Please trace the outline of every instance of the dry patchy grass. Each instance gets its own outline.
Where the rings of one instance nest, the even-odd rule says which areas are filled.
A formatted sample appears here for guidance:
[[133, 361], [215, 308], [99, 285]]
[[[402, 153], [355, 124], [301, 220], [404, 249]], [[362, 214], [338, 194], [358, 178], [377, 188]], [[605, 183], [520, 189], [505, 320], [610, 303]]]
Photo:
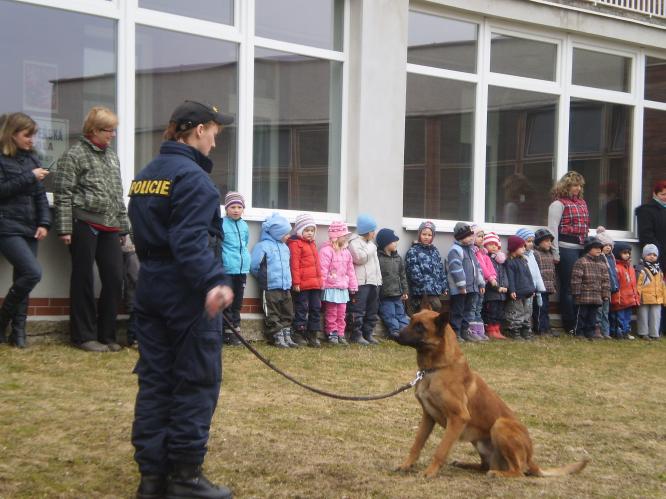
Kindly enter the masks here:
[[[224, 386], [212, 428], [206, 467], [208, 476], [233, 488], [237, 497], [413, 498], [447, 497], [666, 497], [666, 423], [664, 419], [666, 342], [580, 342], [565, 337], [527, 343], [495, 343], [463, 346], [470, 364], [503, 397], [530, 429], [538, 462], [544, 467], [560, 465], [588, 456], [593, 460], [581, 475], [561, 478], [490, 479], [477, 473], [445, 466], [433, 481], [421, 477], [442, 432], [436, 429], [412, 474], [394, 472], [411, 445], [421, 413], [411, 391], [380, 402], [342, 402], [308, 393], [268, 370], [243, 348], [224, 351]], [[133, 497], [138, 477], [129, 440], [137, 382], [131, 372], [138, 353], [128, 349], [116, 354], [88, 354], [63, 345], [38, 345], [23, 351], [0, 347], [0, 497]], [[416, 371], [414, 350], [385, 342], [377, 348], [333, 348], [278, 351], [266, 345], [259, 346], [275, 362], [304, 381], [334, 392], [359, 395], [388, 392], [411, 379]], [[469, 444], [455, 446], [450, 459], [478, 459]]]

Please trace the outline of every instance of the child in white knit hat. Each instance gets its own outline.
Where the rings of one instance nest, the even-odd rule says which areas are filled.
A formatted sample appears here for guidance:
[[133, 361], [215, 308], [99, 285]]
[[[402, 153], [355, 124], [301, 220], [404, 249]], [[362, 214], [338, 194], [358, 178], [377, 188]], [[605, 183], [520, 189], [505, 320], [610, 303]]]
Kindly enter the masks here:
[[321, 303], [322, 277], [318, 251], [315, 240], [316, 232], [316, 223], [312, 215], [304, 213], [298, 215], [294, 223], [293, 235], [287, 242], [290, 252], [290, 266], [292, 278], [292, 291], [294, 307], [294, 318], [292, 324], [292, 334], [294, 342], [316, 348], [321, 346], [317, 336], [321, 328]]
[[658, 262], [659, 250], [655, 244], [646, 244], [643, 249], [641, 261], [637, 269], [637, 286], [640, 297], [640, 304], [638, 312], [637, 330], [640, 338], [646, 340], [659, 340], [659, 334], [661, 314], [661, 308], [666, 302], [666, 286], [663, 273]]

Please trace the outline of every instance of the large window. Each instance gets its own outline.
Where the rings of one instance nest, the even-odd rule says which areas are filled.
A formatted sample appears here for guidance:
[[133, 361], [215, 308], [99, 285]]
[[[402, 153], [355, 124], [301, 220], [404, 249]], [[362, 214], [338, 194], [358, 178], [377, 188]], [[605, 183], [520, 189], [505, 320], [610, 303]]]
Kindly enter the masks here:
[[[252, 178], [252, 205], [258, 208], [300, 210], [335, 213], [340, 211], [343, 62], [342, 52], [344, 37], [343, 23], [344, 0], [285, 0], [280, 2], [255, 0], [255, 34], [262, 38], [256, 41], [263, 46], [255, 46], [254, 59]], [[273, 42], [267, 38], [295, 44], [293, 52], [272, 48]]]
[[338, 62], [257, 48], [255, 52], [253, 163], [253, 203], [255, 207], [305, 210], [323, 212], [339, 212], [341, 88], [342, 64]]
[[555, 170], [555, 150], [557, 123], [557, 96], [499, 87], [490, 87], [488, 97], [487, 132], [486, 207], [486, 221], [513, 224], [542, 225], [547, 217], [548, 197], [544, 195], [551, 188]]
[[[195, 100], [217, 106], [223, 111], [237, 116], [238, 91], [237, 86], [238, 46], [234, 43], [138, 25], [136, 36], [135, 170], [139, 170], [157, 154], [172, 111], [179, 104], [186, 99]], [[237, 122], [224, 129], [217, 141], [217, 148], [213, 150], [210, 156], [214, 163], [212, 176], [222, 193], [237, 188], [236, 153]]]
[[[1, 90], [0, 95], [0, 113], [23, 111], [34, 118], [40, 129], [36, 146], [44, 166], [52, 165], [67, 148], [80, 137], [84, 117], [92, 106], [101, 105], [116, 109], [116, 22], [108, 19], [54, 9], [0, 0], [0, 45], [2, 52], [0, 59]], [[52, 176], [44, 184], [51, 189]]]
[[[553, 31], [549, 32], [515, 26], [470, 16], [453, 19], [416, 1], [409, 14], [406, 92], [403, 211], [407, 226], [417, 225], [414, 219], [435, 218], [448, 230], [458, 219], [487, 224], [501, 233], [511, 233], [519, 226], [546, 226], [551, 188], [567, 170], [577, 170], [586, 178], [585, 195], [590, 211], [592, 226], [602, 225], [615, 232], [614, 237], [632, 237], [634, 207], [650, 197], [653, 181], [664, 177], [666, 113], [666, 57], [627, 47], [623, 49]], [[639, 136], [642, 141], [642, 173], [636, 159], [635, 142]]]
[[578, 99], [572, 99], [570, 110], [569, 139], [569, 169], [577, 171], [583, 175], [586, 181], [585, 194], [593, 226], [602, 225], [609, 229], [628, 230], [631, 209], [629, 201], [631, 137], [631, 106]]
[[407, 81], [407, 108], [405, 142], [405, 165], [403, 199], [405, 216], [419, 218], [458, 219], [466, 220], [471, 218], [471, 199], [475, 88], [474, 84], [413, 74], [409, 74]]

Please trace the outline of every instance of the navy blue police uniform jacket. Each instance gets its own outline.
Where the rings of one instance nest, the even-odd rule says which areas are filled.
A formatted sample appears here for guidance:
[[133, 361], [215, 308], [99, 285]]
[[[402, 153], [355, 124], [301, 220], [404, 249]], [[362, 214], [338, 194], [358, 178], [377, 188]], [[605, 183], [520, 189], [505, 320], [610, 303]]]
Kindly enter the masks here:
[[220, 208], [219, 192], [207, 174], [212, 170], [212, 162], [193, 147], [172, 140], [161, 144], [160, 154], [143, 169], [131, 184], [128, 214], [131, 219], [137, 253], [141, 262], [135, 298], [133, 326], [139, 345], [140, 355], [134, 371], [138, 376], [139, 383], [132, 434], [136, 460], [142, 474], [167, 474], [169, 462], [202, 463], [206, 452], [210, 425], [219, 394], [222, 376], [221, 353], [221, 313], [210, 319], [205, 310], [206, 292], [218, 285], [227, 284], [219, 254]]

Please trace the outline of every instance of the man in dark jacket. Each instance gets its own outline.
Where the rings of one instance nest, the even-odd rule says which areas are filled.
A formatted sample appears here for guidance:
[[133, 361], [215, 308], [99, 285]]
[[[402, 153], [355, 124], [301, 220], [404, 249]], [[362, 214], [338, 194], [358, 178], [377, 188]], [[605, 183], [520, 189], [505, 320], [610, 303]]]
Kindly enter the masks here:
[[[661, 269], [666, 269], [666, 178], [655, 182], [653, 189], [653, 196], [650, 201], [638, 207], [636, 211], [638, 233], [639, 243], [641, 248], [648, 244], [655, 244], [659, 251], [659, 261]], [[661, 331], [662, 337], [666, 332], [666, 307], [662, 307], [661, 324]]]

